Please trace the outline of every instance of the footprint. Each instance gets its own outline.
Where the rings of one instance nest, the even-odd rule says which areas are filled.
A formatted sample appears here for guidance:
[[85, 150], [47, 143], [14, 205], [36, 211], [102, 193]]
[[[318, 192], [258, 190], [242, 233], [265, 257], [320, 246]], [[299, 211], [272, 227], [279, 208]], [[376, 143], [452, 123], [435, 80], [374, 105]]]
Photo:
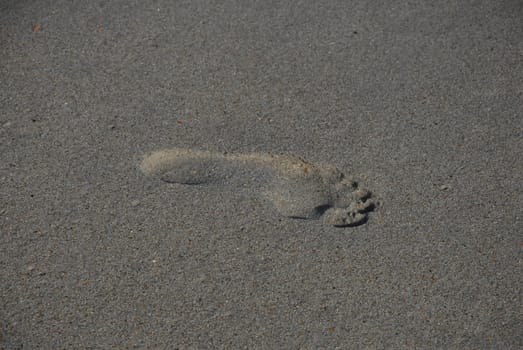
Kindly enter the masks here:
[[367, 219], [367, 213], [375, 208], [369, 191], [359, 188], [357, 183], [332, 166], [311, 164], [298, 157], [274, 155], [260, 153], [242, 154], [230, 154], [177, 148], [152, 152], [145, 156], [140, 165], [141, 171], [148, 176], [159, 178], [165, 182], [192, 185], [205, 185], [228, 186], [233, 188], [244, 187], [268, 198], [282, 215], [293, 218], [312, 219], [320, 219], [327, 224], [338, 226], [354, 226], [364, 223]]

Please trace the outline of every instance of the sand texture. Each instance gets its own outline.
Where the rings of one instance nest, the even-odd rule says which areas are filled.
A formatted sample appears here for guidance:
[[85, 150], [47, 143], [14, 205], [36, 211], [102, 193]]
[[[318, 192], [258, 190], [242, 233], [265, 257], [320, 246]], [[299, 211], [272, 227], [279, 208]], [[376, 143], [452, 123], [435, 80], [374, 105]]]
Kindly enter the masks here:
[[0, 0], [0, 349], [522, 349], [523, 171], [523, 12], [521, 1], [344, 1], [158, 0], [152, 1]]

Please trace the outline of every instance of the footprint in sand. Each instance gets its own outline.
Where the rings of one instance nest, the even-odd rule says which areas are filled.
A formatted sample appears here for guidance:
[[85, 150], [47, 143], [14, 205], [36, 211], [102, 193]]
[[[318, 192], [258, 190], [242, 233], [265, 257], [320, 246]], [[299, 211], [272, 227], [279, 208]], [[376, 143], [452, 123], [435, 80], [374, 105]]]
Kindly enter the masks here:
[[257, 153], [245, 154], [229, 154], [178, 148], [155, 151], [145, 156], [140, 164], [140, 168], [144, 174], [161, 179], [166, 182], [193, 185], [205, 185], [228, 186], [232, 188], [244, 187], [268, 198], [282, 215], [293, 218], [320, 219], [324, 222], [336, 226], [354, 226], [364, 223], [367, 219], [367, 213], [375, 208], [369, 191], [359, 188], [357, 183], [332, 166], [311, 164], [295, 156], [283, 156]]

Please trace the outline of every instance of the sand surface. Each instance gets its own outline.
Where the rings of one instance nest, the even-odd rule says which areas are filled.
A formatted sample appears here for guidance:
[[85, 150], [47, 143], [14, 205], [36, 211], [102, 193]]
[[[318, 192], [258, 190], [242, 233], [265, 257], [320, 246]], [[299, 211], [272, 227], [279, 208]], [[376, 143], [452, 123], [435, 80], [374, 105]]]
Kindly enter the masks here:
[[[0, 349], [337, 349], [521, 349], [523, 345], [522, 269], [523, 258], [523, 5], [519, 0], [386, 2], [382, 1], [130, 1], [0, 0]], [[192, 186], [145, 177], [139, 166], [144, 154], [174, 147], [227, 154], [269, 154], [297, 156], [314, 164], [330, 164], [359, 179], [380, 203], [362, 226], [340, 228], [312, 220], [290, 219], [244, 186]]]

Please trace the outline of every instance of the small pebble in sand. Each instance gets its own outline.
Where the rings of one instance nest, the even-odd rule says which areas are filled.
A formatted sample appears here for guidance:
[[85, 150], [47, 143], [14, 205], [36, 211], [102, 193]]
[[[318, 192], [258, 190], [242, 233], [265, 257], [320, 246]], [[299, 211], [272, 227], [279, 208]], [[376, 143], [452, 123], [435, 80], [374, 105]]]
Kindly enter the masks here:
[[131, 206], [135, 207], [139, 205], [140, 203], [140, 201], [138, 200], [134, 200], [131, 202]]
[[440, 190], [446, 190], [450, 188], [450, 186], [448, 185], [441, 185], [440, 188]]

